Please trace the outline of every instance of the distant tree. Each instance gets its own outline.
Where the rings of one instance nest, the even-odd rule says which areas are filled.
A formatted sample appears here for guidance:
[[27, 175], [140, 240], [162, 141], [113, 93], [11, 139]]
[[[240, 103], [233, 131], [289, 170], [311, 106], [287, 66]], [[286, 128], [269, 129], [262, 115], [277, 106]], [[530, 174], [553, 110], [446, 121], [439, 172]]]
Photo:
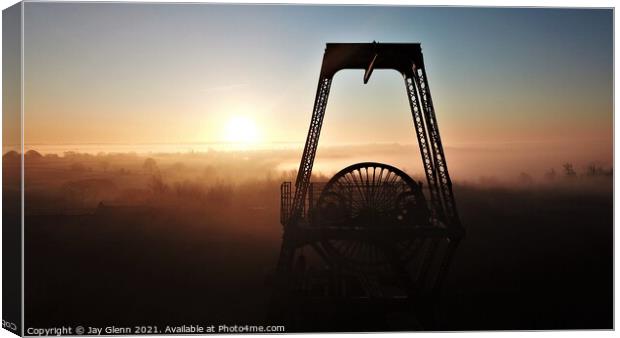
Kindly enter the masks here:
[[604, 173], [604, 169], [600, 166], [599, 166], [595, 163], [590, 163], [586, 168], [586, 176], [594, 177], [595, 176], [602, 176]]
[[9, 151], [3, 155], [3, 161], [8, 162], [19, 161], [20, 159], [20, 155], [18, 152], [14, 151]]
[[105, 161], [101, 161], [99, 164], [102, 168], [104, 172], [108, 172], [107, 171], [109, 168], [110, 164], [109, 162], [104, 160]]
[[191, 199], [196, 201], [203, 200], [206, 194], [206, 188], [200, 184], [199, 184], [186, 180], [182, 182], [178, 182], [174, 184], [174, 191], [179, 197], [184, 198]]
[[572, 163], [566, 163], [562, 165], [562, 166], [564, 170], [565, 176], [570, 177], [574, 177], [576, 176], [576, 172], [575, 171]]
[[165, 193], [169, 190], [167, 185], [163, 180], [162, 176], [158, 173], [155, 173], [151, 178], [148, 185], [150, 191], [155, 194], [161, 194]]
[[152, 158], [146, 158], [143, 164], [143, 169], [148, 173], [152, 174], [158, 172], [158, 167], [156, 161]]
[[40, 153], [35, 150], [28, 150], [25, 154], [25, 158], [29, 160], [35, 160], [43, 158], [43, 157]]
[[46, 153], [45, 158], [50, 159], [54, 159], [54, 160], [59, 158], [58, 154], [53, 153], [51, 154], [47, 154]]

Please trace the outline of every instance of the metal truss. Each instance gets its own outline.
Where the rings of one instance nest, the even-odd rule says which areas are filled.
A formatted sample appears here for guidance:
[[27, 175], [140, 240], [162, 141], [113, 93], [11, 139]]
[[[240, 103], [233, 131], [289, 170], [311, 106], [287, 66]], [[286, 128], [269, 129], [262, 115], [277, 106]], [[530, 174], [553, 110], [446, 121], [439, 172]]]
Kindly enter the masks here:
[[283, 197], [282, 205], [289, 209], [282, 213], [282, 222], [284, 226], [283, 240], [278, 265], [278, 273], [282, 275], [291, 270], [297, 249], [303, 245], [317, 246], [318, 237], [338, 236], [323, 229], [319, 232], [307, 226], [309, 221], [305, 211], [313, 166], [332, 81], [334, 74], [343, 69], [365, 69], [364, 84], [368, 81], [374, 69], [392, 69], [400, 72], [404, 79], [421, 158], [426, 178], [426, 182], [430, 197], [430, 211], [433, 218], [441, 222], [449, 231], [436, 237], [427, 237], [428, 243], [420, 272], [421, 280], [425, 279], [436, 251], [440, 245], [445, 249], [445, 254], [439, 261], [439, 267], [432, 286], [433, 292], [437, 291], [463, 233], [452, 191], [452, 185], [446, 161], [421, 50], [420, 44], [327, 44], [315, 98], [312, 116], [303, 153], [296, 178], [292, 202], [289, 202], [290, 186], [282, 186], [288, 197]]
[[407, 93], [422, 161], [433, 208], [432, 212], [440, 219], [449, 225], [460, 226], [452, 189], [452, 185], [440, 136], [421, 51], [418, 44], [328, 44], [324, 58], [314, 104], [313, 112], [301, 161], [295, 183], [295, 191], [287, 224], [298, 223], [302, 217], [323, 120], [333, 76], [338, 70], [348, 68], [359, 68], [366, 69], [365, 81], [374, 68], [385, 68], [398, 70], [404, 76]]

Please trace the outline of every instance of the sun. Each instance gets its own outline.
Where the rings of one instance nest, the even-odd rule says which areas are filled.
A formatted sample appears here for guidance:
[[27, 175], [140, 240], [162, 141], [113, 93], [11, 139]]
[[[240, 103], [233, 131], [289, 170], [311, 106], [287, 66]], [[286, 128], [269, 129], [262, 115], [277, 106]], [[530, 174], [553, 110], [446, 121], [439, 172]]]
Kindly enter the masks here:
[[256, 124], [251, 118], [244, 116], [236, 116], [229, 119], [226, 124], [225, 133], [225, 138], [226, 142], [234, 143], [251, 144], [257, 143], [259, 140], [259, 132]]

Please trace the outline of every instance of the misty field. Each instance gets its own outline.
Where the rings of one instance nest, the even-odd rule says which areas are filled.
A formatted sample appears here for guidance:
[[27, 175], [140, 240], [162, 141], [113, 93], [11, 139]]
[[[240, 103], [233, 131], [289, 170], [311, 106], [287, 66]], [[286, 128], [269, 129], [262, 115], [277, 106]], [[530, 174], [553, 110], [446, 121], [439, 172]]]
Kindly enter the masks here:
[[[257, 152], [211, 152], [207, 154], [85, 154], [41, 155], [33, 151], [26, 154], [25, 185], [26, 278], [25, 309], [28, 327], [46, 327], [64, 324], [81, 325], [269, 324], [264, 321], [270, 293], [269, 279], [277, 260], [282, 231], [279, 221], [280, 182], [294, 180], [295, 172], [281, 165], [298, 159], [299, 153], [285, 150]], [[613, 300], [613, 192], [611, 171], [604, 167], [570, 171], [559, 166], [554, 171], [535, 175], [527, 172], [508, 180], [486, 177], [456, 181], [454, 188], [458, 208], [467, 233], [455, 255], [437, 308], [441, 327], [446, 330], [481, 329], [543, 329], [612, 328]], [[15, 154], [4, 155], [4, 175], [18, 174]], [[386, 329], [415, 329], [414, 322], [404, 318]], [[332, 327], [333, 331], [359, 331], [359, 327]], [[332, 172], [326, 171], [315, 178], [326, 181]], [[9, 207], [4, 213], [17, 212]], [[415, 171], [409, 174], [419, 180]]]

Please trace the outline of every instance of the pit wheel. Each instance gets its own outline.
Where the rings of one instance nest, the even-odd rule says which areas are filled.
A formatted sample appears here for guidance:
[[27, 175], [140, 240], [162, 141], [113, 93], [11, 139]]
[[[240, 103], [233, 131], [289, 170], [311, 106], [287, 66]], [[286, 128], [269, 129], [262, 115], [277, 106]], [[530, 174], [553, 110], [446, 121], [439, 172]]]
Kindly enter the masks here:
[[[429, 211], [420, 185], [405, 173], [395, 167], [380, 163], [366, 162], [350, 166], [337, 173], [325, 186], [319, 196], [315, 226], [351, 228], [383, 227], [388, 231], [390, 226], [423, 226], [429, 224]], [[372, 270], [385, 268], [389, 262], [385, 244], [380, 244], [375, 239], [335, 240], [322, 240], [321, 245], [337, 264], [347, 265], [356, 269]], [[390, 250], [394, 250], [399, 257], [405, 260], [417, 249], [416, 241], [412, 239], [405, 239], [391, 244]]]

